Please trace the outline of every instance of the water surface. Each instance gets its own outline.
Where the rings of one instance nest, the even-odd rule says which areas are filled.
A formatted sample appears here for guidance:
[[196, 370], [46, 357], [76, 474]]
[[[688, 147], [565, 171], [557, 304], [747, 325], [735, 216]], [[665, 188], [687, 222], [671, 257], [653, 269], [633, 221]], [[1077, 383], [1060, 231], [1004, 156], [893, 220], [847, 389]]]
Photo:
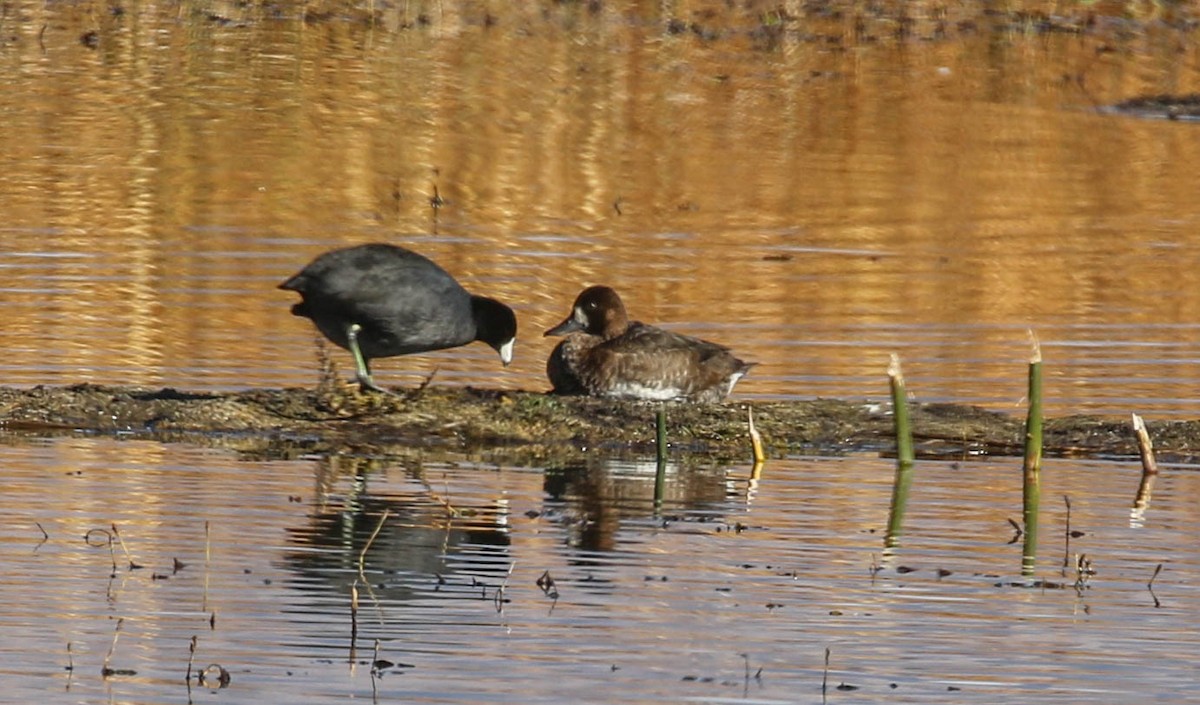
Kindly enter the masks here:
[[5, 129], [0, 145], [0, 299], [5, 307], [0, 372], [7, 384], [134, 383], [203, 389], [312, 384], [317, 376], [312, 328], [287, 312], [294, 297], [273, 287], [326, 248], [369, 241], [404, 243], [435, 258], [473, 289], [513, 302], [522, 324], [516, 366], [502, 372], [487, 347], [378, 363], [383, 383], [412, 385], [436, 367], [442, 383], [540, 390], [550, 342], [540, 337], [585, 285], [607, 282], [622, 291], [634, 316], [726, 343], [759, 365], [738, 390], [747, 398], [876, 397], [890, 353], [900, 352], [917, 395], [1011, 409], [1022, 397], [1028, 330], [1037, 331], [1048, 362], [1048, 411], [1197, 415], [1200, 350], [1197, 125], [1099, 115], [1092, 107], [1139, 93], [1200, 90], [1194, 35], [1151, 22], [1143, 32], [1039, 33], [963, 31], [942, 39], [924, 10], [914, 12], [916, 36], [899, 41], [873, 20], [860, 37], [849, 20], [819, 14], [769, 42], [751, 30], [770, 8], [680, 7], [677, 19], [724, 28], [716, 39], [671, 31], [668, 11], [617, 1], [594, 11], [573, 4], [501, 13], [455, 3], [389, 9], [375, 26], [350, 14], [278, 16], [248, 7], [133, 4], [112, 15], [80, 13], [62, 4], [15, 3], [0, 50], [0, 64], [10, 78], [0, 100]]
[[[436, 368], [436, 384], [544, 390], [545, 328], [560, 320], [584, 285], [617, 286], [634, 316], [725, 343], [759, 366], [738, 386], [737, 399], [883, 398], [888, 354], [899, 352], [916, 397], [1020, 410], [1031, 328], [1044, 348], [1048, 413], [1140, 411], [1152, 418], [1200, 416], [1199, 126], [1101, 115], [1093, 108], [1141, 93], [1200, 91], [1195, 34], [1164, 21], [1070, 34], [972, 29], [950, 8], [951, 38], [925, 3], [914, 3], [912, 33], [898, 36], [886, 18], [815, 14], [781, 32], [768, 26], [776, 5], [580, 3], [496, 7], [451, 2], [384, 4], [377, 24], [306, 2], [307, 18], [255, 3], [7, 4], [0, 22], [0, 306], [0, 383], [23, 386], [87, 382], [220, 390], [316, 383], [315, 334], [276, 285], [324, 249], [375, 240], [406, 244], [438, 260], [470, 288], [512, 302], [522, 322], [515, 365], [503, 371], [486, 346], [377, 362], [380, 383], [412, 386]], [[1199, 475], [1191, 465], [1165, 466], [1147, 506], [1132, 508], [1140, 479], [1132, 462], [1047, 460], [1038, 578], [1063, 587], [1019, 588], [1020, 550], [1008, 520], [1020, 518], [1019, 468], [1009, 459], [919, 463], [899, 547], [883, 551], [892, 481], [891, 461], [871, 456], [772, 460], [761, 481], [693, 455], [672, 456], [665, 505], [653, 505], [653, 464], [595, 454], [574, 467], [516, 467], [488, 455], [338, 456], [266, 461], [215, 449], [87, 437], [4, 437], [0, 446], [0, 679], [13, 702], [185, 703], [189, 641], [196, 639], [195, 665], [222, 664], [233, 678], [223, 691], [192, 686], [193, 702], [819, 702], [825, 650], [830, 658], [829, 699], [895, 703], [1197, 701]], [[1085, 553], [1097, 572], [1077, 588], [1070, 564]], [[116, 525], [126, 550], [85, 542]], [[351, 592], [358, 581], [357, 640], [351, 641]], [[1065, 548], [1066, 494], [1077, 536]], [[381, 658], [400, 665], [372, 674], [375, 641]]]
[[[825, 648], [831, 649], [830, 685], [856, 685], [854, 693], [830, 692], [830, 699], [863, 702], [1180, 702], [1200, 700], [1193, 674], [1198, 643], [1200, 555], [1192, 538], [1200, 528], [1195, 468], [1166, 467], [1145, 510], [1130, 520], [1138, 472], [1126, 463], [1048, 460], [1039, 578], [1069, 586], [1062, 589], [1018, 589], [1021, 550], [1006, 519], [1020, 517], [1019, 470], [1011, 460], [918, 464], [900, 547], [883, 551], [893, 471], [889, 461], [870, 457], [782, 460], [769, 464], [760, 483], [749, 483], [746, 467], [715, 468], [695, 458], [672, 458], [664, 506], [653, 507], [653, 465], [595, 459], [574, 467], [520, 468], [480, 459], [419, 454], [393, 459], [342, 457], [265, 462], [183, 445], [66, 438], [0, 449], [6, 477], [0, 555], [6, 570], [0, 580], [0, 672], [13, 702], [184, 702], [189, 639], [197, 637], [196, 664], [225, 666], [233, 681], [218, 695], [193, 687], [195, 702], [336, 703], [377, 697], [380, 702], [819, 702]], [[1073, 569], [1062, 578], [1064, 494], [1072, 498], [1070, 558], [1085, 553], [1097, 572], [1077, 591]], [[130, 558], [121, 551], [86, 545], [84, 533], [116, 524]], [[351, 587], [358, 579], [358, 648], [351, 661]], [[375, 639], [380, 657], [398, 665], [371, 679]], [[1164, 566], [1151, 593], [1146, 586], [1159, 562]], [[110, 667], [135, 674], [100, 675], [107, 658]], [[124, 620], [114, 649], [116, 620]]]

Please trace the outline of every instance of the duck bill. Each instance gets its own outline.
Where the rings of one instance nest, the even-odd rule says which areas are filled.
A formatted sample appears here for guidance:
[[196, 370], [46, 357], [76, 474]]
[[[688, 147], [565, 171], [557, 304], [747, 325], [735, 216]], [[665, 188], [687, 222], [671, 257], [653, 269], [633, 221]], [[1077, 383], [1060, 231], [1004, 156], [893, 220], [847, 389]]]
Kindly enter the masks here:
[[544, 337], [549, 336], [561, 336], [569, 333], [581, 331], [585, 328], [578, 322], [574, 316], [570, 316], [559, 324], [544, 332]]

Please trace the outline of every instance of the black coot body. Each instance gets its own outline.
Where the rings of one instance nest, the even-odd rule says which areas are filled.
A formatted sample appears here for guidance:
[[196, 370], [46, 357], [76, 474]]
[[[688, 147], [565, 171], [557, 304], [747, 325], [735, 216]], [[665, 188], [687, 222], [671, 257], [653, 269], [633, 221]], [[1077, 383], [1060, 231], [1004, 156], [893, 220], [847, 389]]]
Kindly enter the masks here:
[[331, 251], [321, 255], [278, 288], [299, 292], [303, 300], [291, 308], [294, 315], [310, 318], [323, 335], [355, 356], [358, 377], [363, 386], [378, 389], [370, 377], [369, 360], [457, 347], [480, 339], [498, 351], [504, 364], [510, 363], [517, 319], [509, 307], [493, 299], [471, 295], [454, 278], [432, 260], [404, 248], [385, 244], [369, 244]]

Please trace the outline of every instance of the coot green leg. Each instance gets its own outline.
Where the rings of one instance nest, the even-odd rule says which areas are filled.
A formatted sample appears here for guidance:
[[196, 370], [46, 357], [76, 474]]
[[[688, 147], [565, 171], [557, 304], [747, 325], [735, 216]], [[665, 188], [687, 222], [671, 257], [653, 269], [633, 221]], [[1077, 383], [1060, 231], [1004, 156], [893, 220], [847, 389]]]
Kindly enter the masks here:
[[356, 323], [347, 326], [347, 342], [356, 364], [356, 378], [362, 388], [384, 393], [391, 393], [375, 384], [370, 373], [368, 362], [362, 354], [357, 339], [358, 334], [361, 330], [361, 326]]

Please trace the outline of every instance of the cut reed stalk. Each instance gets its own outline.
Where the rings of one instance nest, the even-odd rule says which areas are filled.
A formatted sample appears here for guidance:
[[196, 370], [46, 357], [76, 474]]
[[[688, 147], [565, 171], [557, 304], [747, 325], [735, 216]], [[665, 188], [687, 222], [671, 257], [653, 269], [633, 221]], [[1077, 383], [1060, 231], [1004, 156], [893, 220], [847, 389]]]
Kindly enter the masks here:
[[760, 469], [765, 460], [765, 455], [761, 433], [756, 428], [753, 416], [753, 411], [752, 407], [748, 407], [748, 426], [752, 447], [753, 459], [755, 467]]
[[911, 467], [915, 458], [905, 384], [898, 355], [892, 353], [888, 373], [892, 395], [894, 424], [897, 449], [897, 465], [907, 464]]
[[1158, 473], [1158, 470], [1153, 445], [1144, 421], [1138, 414], [1134, 413], [1132, 416], [1132, 424], [1137, 440], [1144, 474], [1153, 475]]
[[656, 434], [657, 460], [661, 463], [665, 462], [667, 458], [666, 416], [665, 407], [660, 406], [657, 411], [656, 416]]
[[1023, 514], [1025, 535], [1022, 557], [1022, 574], [1027, 577], [1034, 573], [1036, 566], [1039, 509], [1040, 501], [1040, 475], [1043, 445], [1042, 380], [1042, 359], [1039, 342], [1031, 331], [1030, 336], [1033, 349], [1031, 355], [1028, 370], [1028, 409], [1025, 427], [1025, 448], [1023, 470]]
[[897, 546], [901, 534], [908, 496], [911, 485], [915, 454], [907, 403], [907, 392], [899, 357], [893, 354], [887, 371], [892, 395], [894, 426], [896, 438], [897, 457], [885, 544], [886, 549]]

